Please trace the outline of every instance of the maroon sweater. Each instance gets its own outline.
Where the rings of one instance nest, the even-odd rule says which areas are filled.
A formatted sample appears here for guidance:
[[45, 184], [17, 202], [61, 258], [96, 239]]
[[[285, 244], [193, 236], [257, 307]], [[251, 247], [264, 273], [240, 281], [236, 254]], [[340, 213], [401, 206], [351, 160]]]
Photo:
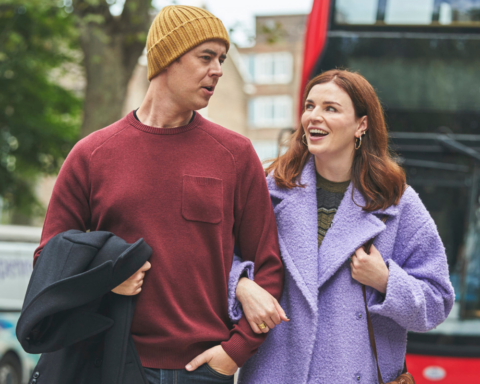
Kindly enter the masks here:
[[153, 267], [147, 272], [137, 302], [131, 331], [143, 366], [152, 368], [179, 369], [208, 348], [221, 344], [229, 356], [240, 366], [257, 350], [266, 336], [254, 334], [244, 317], [236, 326], [228, 318], [228, 280], [233, 258], [234, 244], [240, 249], [243, 259], [255, 261], [255, 281], [279, 299], [283, 282], [283, 269], [279, 254], [276, 224], [262, 167], [249, 139], [210, 122], [197, 113], [189, 125], [169, 129], [150, 127], [141, 123], [131, 114], [108, 127], [93, 133], [77, 143], [68, 156], [59, 174], [47, 212], [40, 245], [35, 252], [35, 260], [49, 239], [59, 233], [71, 229], [112, 232], [130, 243], [142, 238], [154, 249], [150, 261]]

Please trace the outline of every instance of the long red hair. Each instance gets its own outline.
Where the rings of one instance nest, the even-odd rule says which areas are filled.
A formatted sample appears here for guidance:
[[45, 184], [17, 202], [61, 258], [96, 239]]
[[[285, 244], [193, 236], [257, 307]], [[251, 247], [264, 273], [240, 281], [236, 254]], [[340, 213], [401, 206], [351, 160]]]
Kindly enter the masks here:
[[[348, 71], [335, 69], [325, 72], [315, 77], [307, 85], [303, 97], [303, 104], [305, 109], [305, 102], [311, 90], [315, 85], [332, 82], [345, 91], [350, 97], [353, 103], [356, 117], [367, 116], [368, 120], [367, 134], [363, 136], [362, 145], [355, 153], [351, 170], [351, 178], [353, 185], [364, 197], [366, 204], [363, 208], [366, 212], [389, 207], [398, 203], [406, 187], [406, 180], [404, 170], [393, 160], [388, 147], [388, 135], [383, 110], [374, 89], [362, 75]], [[266, 169], [267, 174], [272, 173], [276, 183], [280, 187], [290, 189], [304, 186], [300, 184], [299, 177], [307, 161], [311, 155], [307, 147], [302, 142], [304, 129], [301, 125], [290, 137], [286, 153], [277, 157]]]

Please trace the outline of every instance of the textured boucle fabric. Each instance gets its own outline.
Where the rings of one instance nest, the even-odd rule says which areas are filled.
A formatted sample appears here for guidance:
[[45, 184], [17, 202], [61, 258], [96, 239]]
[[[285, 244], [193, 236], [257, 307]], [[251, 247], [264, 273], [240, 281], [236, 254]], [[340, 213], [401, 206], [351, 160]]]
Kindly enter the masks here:
[[[281, 253], [286, 270], [284, 288], [280, 303], [291, 319], [289, 323], [282, 323], [270, 331], [267, 338], [258, 351], [240, 370], [239, 384], [320, 383], [377, 383], [375, 363], [368, 337], [368, 330], [362, 295], [361, 285], [351, 277], [348, 259], [363, 243], [376, 236], [375, 244], [390, 270], [386, 296], [367, 286], [367, 297], [377, 344], [380, 367], [384, 381], [389, 382], [401, 373], [404, 361], [407, 331], [427, 331], [437, 326], [448, 316], [454, 301], [454, 293], [449, 278], [445, 251], [434, 222], [415, 191], [409, 186], [397, 206], [391, 206], [384, 211], [366, 212], [361, 209], [364, 200], [358, 191], [349, 186], [320, 248], [318, 248], [315, 184], [315, 167], [312, 157], [302, 171], [301, 182], [307, 187], [288, 190], [278, 188], [271, 177], [267, 178], [277, 223]], [[380, 219], [382, 215], [388, 215], [386, 226]], [[240, 262], [236, 258], [233, 268]]]
[[246, 273], [249, 279], [254, 280], [254, 263], [250, 261], [241, 261], [243, 260], [234, 254], [234, 259], [231, 270], [229, 275], [228, 310], [230, 319], [235, 323], [236, 323], [241, 319], [242, 315], [242, 310], [241, 303], [237, 299], [235, 294], [238, 281], [243, 274]]
[[193, 48], [209, 40], [215, 39], [219, 39], [225, 42], [228, 51], [230, 43], [228, 34], [222, 22], [211, 13], [203, 9], [191, 6], [168, 6], [163, 8], [154, 20], [148, 34], [147, 41], [147, 45], [148, 79], [150, 80], [157, 75], [178, 58]]

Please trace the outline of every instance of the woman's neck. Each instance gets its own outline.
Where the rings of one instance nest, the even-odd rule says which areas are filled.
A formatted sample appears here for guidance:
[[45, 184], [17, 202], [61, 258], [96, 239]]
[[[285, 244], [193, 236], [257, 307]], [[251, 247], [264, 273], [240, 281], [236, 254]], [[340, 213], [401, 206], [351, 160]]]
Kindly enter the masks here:
[[350, 180], [351, 176], [351, 169], [352, 161], [345, 161], [345, 159], [335, 159], [329, 158], [328, 160], [324, 160], [316, 155], [315, 158], [315, 163], [316, 171], [324, 178], [332, 182], [344, 182]]

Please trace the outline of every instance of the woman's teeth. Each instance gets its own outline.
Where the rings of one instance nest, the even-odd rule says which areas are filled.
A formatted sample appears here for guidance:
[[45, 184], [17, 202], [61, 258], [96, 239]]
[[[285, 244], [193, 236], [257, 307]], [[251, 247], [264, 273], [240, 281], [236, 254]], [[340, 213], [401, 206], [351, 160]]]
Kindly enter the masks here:
[[312, 129], [308, 132], [310, 132], [310, 135], [315, 137], [324, 136], [328, 135], [328, 132], [325, 131], [320, 129]]

